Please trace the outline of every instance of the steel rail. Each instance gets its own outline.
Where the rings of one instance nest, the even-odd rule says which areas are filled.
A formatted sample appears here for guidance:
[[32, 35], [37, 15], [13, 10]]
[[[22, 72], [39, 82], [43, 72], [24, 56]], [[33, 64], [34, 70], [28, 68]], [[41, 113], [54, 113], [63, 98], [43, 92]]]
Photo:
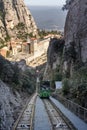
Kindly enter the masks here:
[[[35, 105], [37, 94], [36, 93], [34, 94], [30, 97], [26, 103], [25, 107], [23, 109], [20, 114], [18, 118], [14, 124], [12, 130], [23, 130], [21, 129], [26, 130], [32, 130], [33, 128], [33, 123], [34, 113]], [[23, 123], [22, 125], [22, 122], [24, 122], [24, 118], [25, 119], [28, 118], [25, 123], [25, 124]], [[29, 123], [26, 124], [27, 121]]]
[[65, 117], [65, 115], [61, 112], [62, 111], [58, 109], [60, 108], [56, 108], [58, 107], [49, 99], [48, 101], [48, 99], [44, 99], [43, 101], [47, 112], [51, 123], [52, 125], [53, 130], [76, 130], [76, 129], [73, 125], [69, 120], [69, 119]]

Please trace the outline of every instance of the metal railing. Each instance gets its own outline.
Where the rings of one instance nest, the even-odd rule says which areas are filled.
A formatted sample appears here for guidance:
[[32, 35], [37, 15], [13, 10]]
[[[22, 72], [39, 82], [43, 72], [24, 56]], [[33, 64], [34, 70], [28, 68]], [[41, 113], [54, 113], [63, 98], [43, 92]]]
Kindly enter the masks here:
[[87, 109], [83, 107], [82, 107], [79, 105], [70, 100], [67, 99], [58, 95], [54, 97], [59, 100], [62, 104], [76, 115], [87, 123]]

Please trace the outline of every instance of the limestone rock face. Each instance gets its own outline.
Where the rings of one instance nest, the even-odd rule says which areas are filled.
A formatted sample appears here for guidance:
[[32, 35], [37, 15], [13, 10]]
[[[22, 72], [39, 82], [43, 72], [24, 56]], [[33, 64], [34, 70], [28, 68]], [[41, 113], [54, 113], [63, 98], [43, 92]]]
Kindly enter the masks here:
[[[0, 32], [1, 34], [0, 34], [0, 38], [2, 38], [1, 35], [3, 35], [4, 35], [4, 32], [10, 36], [15, 37], [17, 34], [18, 33], [17, 30], [16, 26], [20, 23], [22, 23], [23, 26], [24, 24], [24, 28], [21, 29], [27, 33], [33, 33], [31, 34], [36, 35], [37, 33], [37, 27], [33, 18], [30, 12], [27, 8], [24, 3], [24, 0], [0, 0], [0, 26], [2, 26], [4, 30], [1, 32]], [[5, 37], [7, 36], [4, 36], [4, 38]]]
[[47, 63], [46, 68], [44, 74], [44, 80], [50, 80], [53, 74], [53, 71], [56, 71], [54, 70], [58, 67], [56, 66], [61, 66], [62, 61], [62, 57], [63, 49], [65, 41], [62, 39], [52, 38], [50, 41], [49, 48], [48, 46], [47, 59]]
[[77, 53], [77, 58], [79, 61], [86, 62], [87, 58], [87, 0], [74, 0], [70, 6], [67, 16], [65, 26], [65, 45], [67, 49], [69, 48], [70, 44], [70, 43], [74, 41], [75, 43], [75, 49]]
[[64, 41], [65, 40], [61, 39], [54, 38], [50, 40], [50, 43], [48, 48], [47, 59], [49, 66], [53, 69], [57, 68], [56, 67], [56, 65], [60, 65], [61, 61], [61, 57], [63, 50], [64, 45]]
[[23, 103], [27, 102], [26, 101], [26, 97], [24, 96], [28, 94], [24, 93], [20, 93], [16, 91], [13, 92], [11, 88], [2, 81], [0, 79], [0, 122], [1, 120], [0, 125], [0, 129], [3, 130], [12, 130], [12, 126], [17, 118], [18, 118], [18, 112], [19, 112], [21, 111], [23, 107]]
[[0, 80], [0, 118], [1, 122], [0, 127], [2, 130], [11, 130], [13, 122], [14, 122], [14, 109], [15, 109], [19, 108], [22, 101], [19, 94], [17, 92], [16, 94], [18, 95], [14, 95], [11, 91], [9, 87]]
[[[12, 125], [13, 125], [15, 120], [18, 118], [19, 112], [21, 112], [21, 111], [24, 106], [24, 105], [29, 97], [29, 93], [27, 93], [33, 91], [30, 89], [29, 90], [26, 88], [28, 85], [29, 83], [29, 89], [30, 87], [30, 81], [31, 82], [35, 82], [34, 79], [35, 79], [33, 74], [34, 74], [28, 66], [26, 66], [26, 64], [25, 60], [22, 60], [18, 62], [11, 62], [7, 60], [3, 57], [0, 54], [0, 130], [12, 130]], [[26, 77], [23, 76], [25, 75]], [[32, 78], [33, 76], [33, 80]], [[26, 82], [28, 81], [28, 83]], [[31, 85], [33, 86], [35, 85]], [[20, 81], [22, 82], [19, 82]], [[26, 84], [27, 83], [27, 86]], [[31, 87], [32, 88], [34, 87]]]

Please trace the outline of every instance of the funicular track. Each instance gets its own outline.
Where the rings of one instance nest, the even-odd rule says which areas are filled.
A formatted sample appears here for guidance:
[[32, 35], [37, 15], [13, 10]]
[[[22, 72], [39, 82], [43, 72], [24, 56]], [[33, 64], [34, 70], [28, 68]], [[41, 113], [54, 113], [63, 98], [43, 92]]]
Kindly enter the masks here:
[[14, 125], [12, 130], [32, 130], [33, 128], [33, 121], [34, 115], [35, 103], [37, 95], [38, 94], [34, 94], [34, 96], [33, 94], [27, 102], [24, 108], [18, 118]]
[[44, 104], [47, 112], [52, 126], [52, 130], [76, 130], [76, 129], [72, 124], [61, 112], [56, 106], [50, 99], [43, 99]]

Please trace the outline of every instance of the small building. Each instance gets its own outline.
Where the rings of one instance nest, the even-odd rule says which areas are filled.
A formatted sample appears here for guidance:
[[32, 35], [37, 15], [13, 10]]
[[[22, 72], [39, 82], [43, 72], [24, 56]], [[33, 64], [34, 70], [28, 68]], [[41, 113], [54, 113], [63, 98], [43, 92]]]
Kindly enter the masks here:
[[62, 87], [62, 81], [55, 81], [56, 90], [59, 89], [63, 88]]
[[34, 54], [35, 51], [35, 47], [37, 50], [37, 39], [33, 38], [29, 39], [28, 37], [27, 42], [23, 43], [22, 46], [22, 52], [30, 54]]

